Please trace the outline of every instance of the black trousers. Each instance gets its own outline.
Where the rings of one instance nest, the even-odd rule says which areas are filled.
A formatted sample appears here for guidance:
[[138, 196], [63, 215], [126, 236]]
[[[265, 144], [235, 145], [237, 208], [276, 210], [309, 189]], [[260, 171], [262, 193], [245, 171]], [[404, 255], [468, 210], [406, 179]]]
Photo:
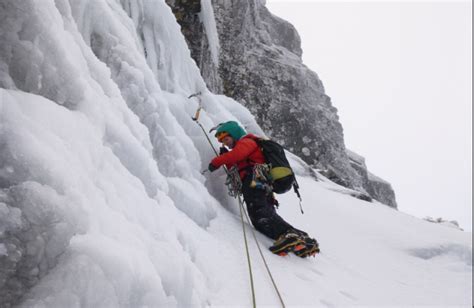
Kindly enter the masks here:
[[242, 191], [244, 199], [250, 219], [253, 225], [257, 230], [275, 241], [280, 235], [291, 229], [300, 231], [294, 228], [276, 213], [272, 194], [267, 194], [265, 190], [249, 187], [252, 180], [252, 175], [250, 174], [245, 177], [243, 181]]

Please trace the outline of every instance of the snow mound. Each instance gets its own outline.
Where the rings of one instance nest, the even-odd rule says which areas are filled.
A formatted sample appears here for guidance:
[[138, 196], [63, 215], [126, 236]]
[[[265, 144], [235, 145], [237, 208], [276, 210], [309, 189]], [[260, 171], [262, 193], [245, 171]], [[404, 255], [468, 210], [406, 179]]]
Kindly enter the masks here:
[[453, 259], [457, 259], [464, 263], [468, 266], [472, 267], [472, 251], [470, 247], [460, 245], [452, 244], [446, 244], [448, 245], [443, 245], [426, 248], [419, 248], [411, 250], [411, 253], [415, 256], [425, 260], [437, 259], [446, 258]]

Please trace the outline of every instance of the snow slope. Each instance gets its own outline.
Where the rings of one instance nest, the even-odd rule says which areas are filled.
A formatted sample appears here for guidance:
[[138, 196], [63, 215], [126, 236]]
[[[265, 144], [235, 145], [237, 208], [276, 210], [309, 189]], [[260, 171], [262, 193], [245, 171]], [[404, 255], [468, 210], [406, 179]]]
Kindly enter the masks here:
[[[125, 0], [56, 0], [28, 1], [4, 0], [0, 6], [0, 272], [0, 306], [18, 303], [24, 306], [55, 307], [167, 306], [250, 305], [249, 282], [236, 201], [226, 195], [223, 172], [201, 175], [213, 154], [201, 130], [191, 119], [197, 107], [197, 100], [186, 98], [190, 94], [201, 90], [204, 110], [200, 119], [206, 130], [224, 120], [237, 119], [252, 133], [263, 134], [247, 110], [231, 99], [208, 92], [169, 8], [160, 0], [129, 1]], [[315, 182], [298, 160], [294, 160], [302, 190], [306, 215], [300, 216], [293, 194], [281, 196], [281, 214], [296, 226], [308, 231], [321, 242], [322, 254], [315, 259], [281, 258], [264, 251], [287, 305], [406, 305], [410, 304], [469, 305], [471, 300], [471, 234], [432, 224], [379, 205], [364, 202], [348, 196], [347, 190], [327, 181]], [[258, 304], [279, 304], [252, 245]], [[263, 246], [270, 246], [270, 240], [257, 235]]]

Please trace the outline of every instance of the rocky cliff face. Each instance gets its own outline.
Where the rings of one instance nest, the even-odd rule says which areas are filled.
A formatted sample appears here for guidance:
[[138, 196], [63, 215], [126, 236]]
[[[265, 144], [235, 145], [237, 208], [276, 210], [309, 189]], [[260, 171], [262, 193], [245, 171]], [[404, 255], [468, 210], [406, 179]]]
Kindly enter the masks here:
[[322, 83], [317, 74], [304, 65], [301, 58], [302, 52], [300, 38], [295, 28], [288, 22], [271, 14], [264, 5], [264, 1], [228, 0], [214, 0], [212, 3], [219, 40], [219, 56], [218, 65], [213, 63], [208, 39], [204, 33], [201, 0], [167, 0], [179, 22], [195, 60], [201, 69], [203, 77], [212, 91], [230, 96], [241, 103], [251, 111], [268, 136], [276, 140], [311, 165], [321, 170], [328, 177], [341, 185], [361, 191], [388, 205], [396, 207], [394, 193], [390, 185], [384, 181], [369, 181], [365, 165], [363, 171], [351, 161], [346, 151], [343, 134], [343, 129], [339, 121], [336, 108], [332, 106], [330, 97], [326, 94]]
[[349, 150], [346, 150], [350, 160], [351, 165], [356, 172], [360, 175], [362, 179], [362, 183], [363, 187], [367, 193], [375, 199], [382, 203], [394, 208], [397, 208], [397, 205], [394, 191], [390, 183], [374, 175], [368, 171], [365, 162], [365, 158]]

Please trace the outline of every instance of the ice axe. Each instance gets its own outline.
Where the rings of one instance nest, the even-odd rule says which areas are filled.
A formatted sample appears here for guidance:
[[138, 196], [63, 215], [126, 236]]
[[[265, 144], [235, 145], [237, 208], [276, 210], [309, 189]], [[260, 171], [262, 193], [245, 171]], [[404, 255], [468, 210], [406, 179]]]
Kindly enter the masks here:
[[199, 118], [202, 107], [201, 93], [200, 91], [190, 95], [188, 98], [189, 99], [194, 98], [192, 97], [197, 97], [198, 101], [198, 108], [195, 113], [195, 115], [192, 119], [197, 122]]
[[[192, 117], [193, 120], [197, 122], [198, 122], [201, 110], [203, 109], [202, 105], [201, 92], [197, 92], [193, 94], [192, 93], [189, 97], [188, 95], [188, 99], [190, 99], [194, 97], [197, 97], [198, 101], [198, 107], [195, 113], [194, 117]], [[223, 123], [220, 123], [210, 129], [209, 132], [210, 133], [214, 132], [213, 131], [218, 129]]]
[[[224, 164], [224, 169], [228, 177], [226, 184], [229, 188], [229, 194], [233, 197], [240, 197], [242, 184], [240, 178], [239, 174], [235, 168], [228, 170]], [[201, 91], [193, 94], [188, 97], [190, 99], [194, 97], [198, 97], [199, 104], [194, 117], [192, 117], [193, 121], [194, 121], [198, 124], [208, 141], [216, 156], [220, 156], [214, 147], [206, 131], [202, 125], [199, 121], [199, 115], [202, 108]], [[210, 133], [224, 123], [220, 123], [209, 131]], [[208, 171], [207, 169], [200, 172], [204, 175]]]
[[201, 91], [199, 91], [189, 96], [188, 99], [195, 97], [198, 99], [198, 107], [195, 113], [194, 117], [192, 117], [192, 120], [196, 122], [199, 126], [200, 127], [217, 157], [219, 155], [217, 151], [214, 147], [211, 140], [210, 139], [201, 123], [199, 122], [200, 112], [203, 108], [202, 107]]

